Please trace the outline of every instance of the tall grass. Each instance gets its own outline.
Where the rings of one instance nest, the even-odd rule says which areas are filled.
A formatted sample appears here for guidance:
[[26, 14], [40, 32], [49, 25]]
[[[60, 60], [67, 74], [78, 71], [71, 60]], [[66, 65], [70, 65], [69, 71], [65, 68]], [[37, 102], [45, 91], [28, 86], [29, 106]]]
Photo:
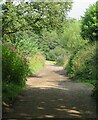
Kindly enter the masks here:
[[37, 53], [31, 57], [29, 62], [29, 66], [31, 73], [29, 74], [36, 74], [37, 71], [42, 69], [43, 67], [44, 69], [45, 61], [45, 56], [41, 53]]

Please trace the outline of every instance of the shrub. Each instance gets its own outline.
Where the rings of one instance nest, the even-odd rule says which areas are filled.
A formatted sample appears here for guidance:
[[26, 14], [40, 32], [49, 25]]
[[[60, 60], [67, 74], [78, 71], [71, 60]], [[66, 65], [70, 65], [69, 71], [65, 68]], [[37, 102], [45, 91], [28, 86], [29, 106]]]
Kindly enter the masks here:
[[14, 100], [14, 99], [20, 92], [24, 86], [25, 85], [26, 77], [28, 76], [29, 70], [27, 61], [25, 57], [19, 53], [17, 51], [14, 46], [15, 45], [9, 44], [3, 44], [2, 55], [3, 60], [2, 63], [2, 81], [3, 85], [2, 87], [3, 97], [4, 95], [3, 100], [5, 102], [9, 102], [11, 99], [11, 101]]
[[89, 7], [86, 11], [83, 17], [82, 18], [81, 30], [81, 34], [84, 39], [89, 39], [90, 41], [90, 42], [98, 40], [96, 39], [98, 36], [97, 31], [98, 31], [97, 27], [98, 29], [98, 24], [96, 24], [97, 22], [97, 14], [98, 10], [97, 9], [98, 5], [98, 1], [94, 4], [89, 6]]
[[57, 32], [54, 30], [50, 31], [50, 32], [45, 29], [44, 29], [41, 34], [41, 38], [37, 41], [39, 41], [39, 46], [38, 46], [41, 51], [43, 51], [46, 56], [47, 60], [48, 59], [48, 55], [51, 50], [55, 49], [55, 47], [59, 45], [59, 41]]
[[28, 57], [28, 56], [32, 56], [31, 55], [36, 53], [38, 51], [38, 47], [37, 43], [38, 35], [35, 34], [29, 31], [28, 32], [26, 31], [22, 32], [24, 31], [15, 33], [15, 38], [16, 36], [15, 43], [14, 43], [16, 47], [19, 51], [21, 51], [22, 54]]
[[81, 49], [77, 52], [71, 57], [69, 62], [67, 66], [67, 73], [68, 73], [70, 77], [72, 77], [80, 79], [84, 79], [84, 80], [86, 79], [91, 80], [89, 79], [96, 80], [96, 46], [94, 43], [93, 45], [89, 44], [88, 45]]
[[84, 41], [80, 34], [80, 21], [74, 20], [75, 21], [70, 21], [70, 19], [67, 25], [65, 24], [67, 26], [64, 26], [64, 31], [61, 35], [60, 38], [60, 40], [61, 38], [60, 43], [63, 47], [64, 48], [71, 54], [73, 54], [76, 50], [81, 48], [82, 47], [86, 44], [87, 44], [88, 41], [84, 40], [86, 41]]
[[26, 59], [23, 55], [20, 54], [22, 53], [18, 53], [14, 46], [15, 45], [7, 44], [3, 44], [2, 55], [3, 59], [2, 64], [3, 68], [2, 71], [3, 81], [6, 82], [11, 83], [9, 82], [17, 84], [22, 85], [24, 84], [29, 71], [28, 66]]
[[66, 54], [66, 53], [65, 49], [64, 49], [59, 46], [58, 45], [55, 49], [51, 50], [50, 51], [48, 54], [47, 59], [50, 60], [54, 60], [55, 61], [60, 58], [65, 56]]
[[97, 98], [98, 90], [98, 82], [96, 81], [94, 85], [94, 87], [92, 95], [94, 98]]
[[2, 86], [3, 96], [3, 102], [7, 103], [11, 103], [14, 99], [15, 101], [15, 99], [22, 91], [23, 87], [20, 86], [12, 83], [3, 82]]

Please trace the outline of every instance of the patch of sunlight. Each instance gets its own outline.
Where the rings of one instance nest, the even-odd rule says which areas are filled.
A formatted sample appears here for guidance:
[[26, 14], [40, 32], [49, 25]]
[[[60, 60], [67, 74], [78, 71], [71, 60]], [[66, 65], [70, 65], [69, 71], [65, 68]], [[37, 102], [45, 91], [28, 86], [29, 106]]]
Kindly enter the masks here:
[[45, 115], [45, 117], [50, 118], [54, 118], [54, 116], [52, 115]]
[[45, 109], [42, 107], [37, 107], [37, 109], [41, 110]]
[[72, 114], [72, 113], [69, 115], [77, 117], [81, 117], [81, 115], [77, 114]]
[[[40, 89], [49, 89], [49, 88], [55, 88], [55, 89], [66, 90], [68, 91], [69, 89], [66, 88], [62, 88], [58, 86], [57, 88], [56, 86], [45, 86], [45, 87], [39, 87]], [[38, 87], [38, 86], [37, 86]]]
[[58, 108], [55, 110], [62, 111], [67, 111], [67, 109], [64, 109], [60, 108], [62, 109]]
[[[76, 110], [72, 110], [64, 108], [59, 109], [61, 108], [59, 108], [55, 110], [61, 111], [65, 111], [69, 113], [76, 114], [80, 114], [80, 112]], [[64, 105], [63, 107], [65, 107]]]
[[80, 112], [76, 110], [68, 110], [69, 114], [70, 113], [80, 114]]
[[42, 102], [40, 103], [44, 103], [46, 102]]
[[55, 88], [63, 90], [68, 90], [70, 89], [58, 87], [53, 86], [55, 87], [52, 88]]
[[61, 108], [65, 108], [67, 106], [60, 106]]
[[46, 60], [45, 63], [49, 63], [54, 64], [57, 62], [53, 61]]
[[45, 90], [43, 89], [47, 89], [47, 87], [40, 87], [40, 89]]
[[9, 107], [9, 105], [4, 102], [3, 101], [3, 105], [7, 107]]
[[59, 101], [63, 101], [63, 99], [58, 99]]

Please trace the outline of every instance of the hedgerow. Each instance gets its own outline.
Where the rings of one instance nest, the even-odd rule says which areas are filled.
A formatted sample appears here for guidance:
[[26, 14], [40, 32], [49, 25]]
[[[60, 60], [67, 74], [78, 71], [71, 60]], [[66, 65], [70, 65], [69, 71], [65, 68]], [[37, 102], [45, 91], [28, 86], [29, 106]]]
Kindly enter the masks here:
[[[18, 88], [22, 89], [25, 84], [26, 78], [27, 77], [29, 72], [30, 72], [29, 69], [27, 61], [25, 57], [15, 49], [15, 46], [11, 44], [3, 44], [2, 55], [3, 60], [2, 61], [2, 79], [3, 87], [3, 91], [2, 91], [5, 96], [7, 97], [9, 94], [9, 99], [10, 97], [13, 98], [17, 93], [18, 95]], [[6, 94], [9, 93], [8, 95]], [[15, 84], [15, 88], [14, 86]]]

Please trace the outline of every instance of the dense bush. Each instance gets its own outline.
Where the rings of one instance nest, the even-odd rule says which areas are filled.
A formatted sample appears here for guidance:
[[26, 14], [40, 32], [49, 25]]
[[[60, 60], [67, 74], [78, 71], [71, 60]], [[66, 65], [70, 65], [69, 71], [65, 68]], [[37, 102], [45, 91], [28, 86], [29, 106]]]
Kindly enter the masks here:
[[3, 82], [2, 86], [2, 90], [3, 102], [8, 103], [8, 104], [12, 102], [14, 101], [12, 100], [16, 100], [15, 99], [22, 91], [23, 87], [20, 86], [16, 84], [11, 83]]
[[[49, 54], [50, 51], [55, 49], [59, 44], [59, 41], [57, 32], [54, 30], [48, 31], [45, 29], [41, 32], [41, 36], [39, 40], [39, 46], [38, 46], [41, 51], [43, 51], [46, 56], [46, 59], [49, 59], [49, 57], [48, 57], [50, 53]], [[52, 60], [52, 59], [51, 58], [51, 60]]]
[[67, 54], [66, 53], [65, 49], [64, 49], [59, 46], [58, 46], [52, 50], [49, 51], [47, 58], [49, 60], [55, 60], [56, 61], [59, 57], [63, 57]]
[[3, 101], [5, 102], [9, 102], [10, 100], [14, 100], [14, 99], [21, 91], [25, 84], [26, 78], [29, 72], [29, 70], [26, 58], [24, 56], [17, 52], [17, 51], [14, 46], [15, 45], [9, 44], [3, 44], [2, 55], [3, 60], [2, 63], [2, 81], [3, 85], [2, 87], [3, 97]]
[[93, 44], [89, 44], [85, 46], [77, 52], [71, 57], [67, 66], [67, 72], [69, 76], [74, 78], [88, 80], [96, 80], [96, 46], [95, 44], [91, 45]]
[[89, 7], [86, 11], [84, 15], [85, 16], [82, 16], [81, 32], [82, 37], [85, 39], [89, 39], [91, 41], [96, 41], [96, 39], [98, 36], [97, 31], [98, 31], [97, 27], [98, 29], [98, 24], [96, 24], [97, 22], [97, 14], [96, 16], [97, 12], [98, 3], [96, 4], [94, 4]]
[[63, 56], [61, 56], [57, 58], [56, 63], [58, 65], [66, 66], [67, 62], [68, 64], [68, 59], [69, 59], [67, 55]]
[[97, 80], [94, 84], [94, 87], [92, 96], [96, 98], [97, 98], [98, 90], [98, 82]]
[[[98, 28], [98, 24], [96, 24], [97, 22], [97, 15], [98, 9], [97, 11], [98, 5], [98, 1], [94, 4], [89, 6], [89, 7], [85, 12], [84, 16], [82, 16], [81, 25], [81, 34], [84, 39], [88, 39], [90, 43], [90, 44], [95, 42], [96, 40], [97, 42], [98, 32], [97, 34], [98, 29], [96, 28]], [[88, 73], [84, 73], [91, 78], [96, 80], [98, 77], [96, 70], [98, 69], [98, 65], [97, 63], [98, 59], [97, 50], [95, 51], [96, 50], [92, 51], [93, 53], [92, 52], [91, 57], [88, 62], [89, 65], [87, 66], [87, 62], [86, 64], [87, 68], [89, 69], [85, 71], [89, 72], [89, 75]], [[95, 82], [94, 87], [93, 95], [96, 96], [96, 94], [98, 91], [98, 83]], [[92, 48], [91, 46], [91, 50], [89, 47], [89, 51], [91, 52]], [[89, 55], [90, 57], [90, 54]]]
[[18, 51], [21, 51], [22, 54], [28, 57], [28, 56], [32, 56], [31, 55], [36, 53], [37, 51], [38, 53], [38, 47], [37, 43], [39, 38], [39, 36], [30, 31], [26, 31], [22, 32], [17, 32], [15, 35], [15, 43], [14, 43]]
[[80, 21], [75, 20], [71, 21], [73, 20], [69, 20], [69, 23], [68, 21], [67, 26], [65, 23], [63, 30], [64, 28], [64, 30], [60, 37], [60, 43], [64, 49], [68, 51], [70, 53], [68, 54], [73, 54], [75, 51], [79, 49], [87, 43], [87, 41], [83, 41], [83, 40], [80, 34]]
[[3, 67], [2, 72], [3, 81], [6, 82], [10, 83], [11, 82], [16, 84], [20, 84], [20, 85], [24, 84], [29, 71], [27, 62], [25, 57], [19, 53], [17, 51], [13, 45], [5, 44], [3, 46], [2, 55], [3, 59], [2, 64]]

